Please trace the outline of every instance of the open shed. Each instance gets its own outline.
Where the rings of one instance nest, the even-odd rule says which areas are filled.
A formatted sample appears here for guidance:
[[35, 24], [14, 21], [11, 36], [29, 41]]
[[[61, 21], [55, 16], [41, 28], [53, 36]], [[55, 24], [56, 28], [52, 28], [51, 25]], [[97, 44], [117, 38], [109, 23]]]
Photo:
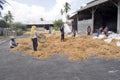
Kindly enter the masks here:
[[95, 30], [101, 27], [106, 27], [106, 25], [109, 29], [111, 31], [120, 33], [120, 0], [95, 0], [89, 3], [84, 7], [83, 7], [79, 10], [76, 12], [77, 13], [70, 18], [73, 19], [73, 23], [74, 23], [73, 29], [75, 29], [79, 32], [77, 33], [85, 33], [87, 29], [88, 26], [91, 26], [93, 32], [97, 31]]

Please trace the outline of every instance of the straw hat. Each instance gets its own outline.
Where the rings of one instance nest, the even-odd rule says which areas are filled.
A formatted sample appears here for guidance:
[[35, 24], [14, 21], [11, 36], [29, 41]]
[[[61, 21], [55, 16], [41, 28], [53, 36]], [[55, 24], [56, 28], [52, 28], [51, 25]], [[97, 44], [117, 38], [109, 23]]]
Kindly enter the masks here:
[[14, 36], [10, 36], [11, 39], [15, 39], [15, 37]]

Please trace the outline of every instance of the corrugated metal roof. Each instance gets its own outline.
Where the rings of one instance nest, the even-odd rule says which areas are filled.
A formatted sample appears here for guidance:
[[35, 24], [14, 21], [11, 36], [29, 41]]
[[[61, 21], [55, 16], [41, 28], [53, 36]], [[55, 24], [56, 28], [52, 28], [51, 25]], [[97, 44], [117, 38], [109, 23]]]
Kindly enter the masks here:
[[76, 13], [76, 14], [72, 15], [71, 18], [72, 18], [77, 15], [77, 13], [78, 12], [88, 9], [95, 6], [109, 1], [110, 0], [94, 0], [88, 3], [87, 4], [87, 5], [76, 11]]
[[84, 7], [77, 11], [80, 12], [78, 11], [83, 11], [84, 10], [92, 7], [106, 2], [110, 0], [97, 0], [93, 1], [89, 3]]

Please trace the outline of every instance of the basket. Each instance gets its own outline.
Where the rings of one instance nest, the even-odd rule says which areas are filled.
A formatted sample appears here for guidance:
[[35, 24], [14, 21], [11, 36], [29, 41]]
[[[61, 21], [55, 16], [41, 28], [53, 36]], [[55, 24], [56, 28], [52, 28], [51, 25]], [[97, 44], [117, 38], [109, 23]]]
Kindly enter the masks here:
[[40, 34], [38, 37], [38, 41], [39, 43], [43, 43], [46, 42], [46, 36], [44, 34]]

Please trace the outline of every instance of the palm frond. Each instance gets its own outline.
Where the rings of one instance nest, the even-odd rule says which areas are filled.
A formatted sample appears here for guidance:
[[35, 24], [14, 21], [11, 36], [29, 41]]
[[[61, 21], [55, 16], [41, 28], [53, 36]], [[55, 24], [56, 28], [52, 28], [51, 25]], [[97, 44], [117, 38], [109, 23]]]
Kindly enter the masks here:
[[3, 9], [3, 7], [4, 6], [0, 5], [0, 8]]

